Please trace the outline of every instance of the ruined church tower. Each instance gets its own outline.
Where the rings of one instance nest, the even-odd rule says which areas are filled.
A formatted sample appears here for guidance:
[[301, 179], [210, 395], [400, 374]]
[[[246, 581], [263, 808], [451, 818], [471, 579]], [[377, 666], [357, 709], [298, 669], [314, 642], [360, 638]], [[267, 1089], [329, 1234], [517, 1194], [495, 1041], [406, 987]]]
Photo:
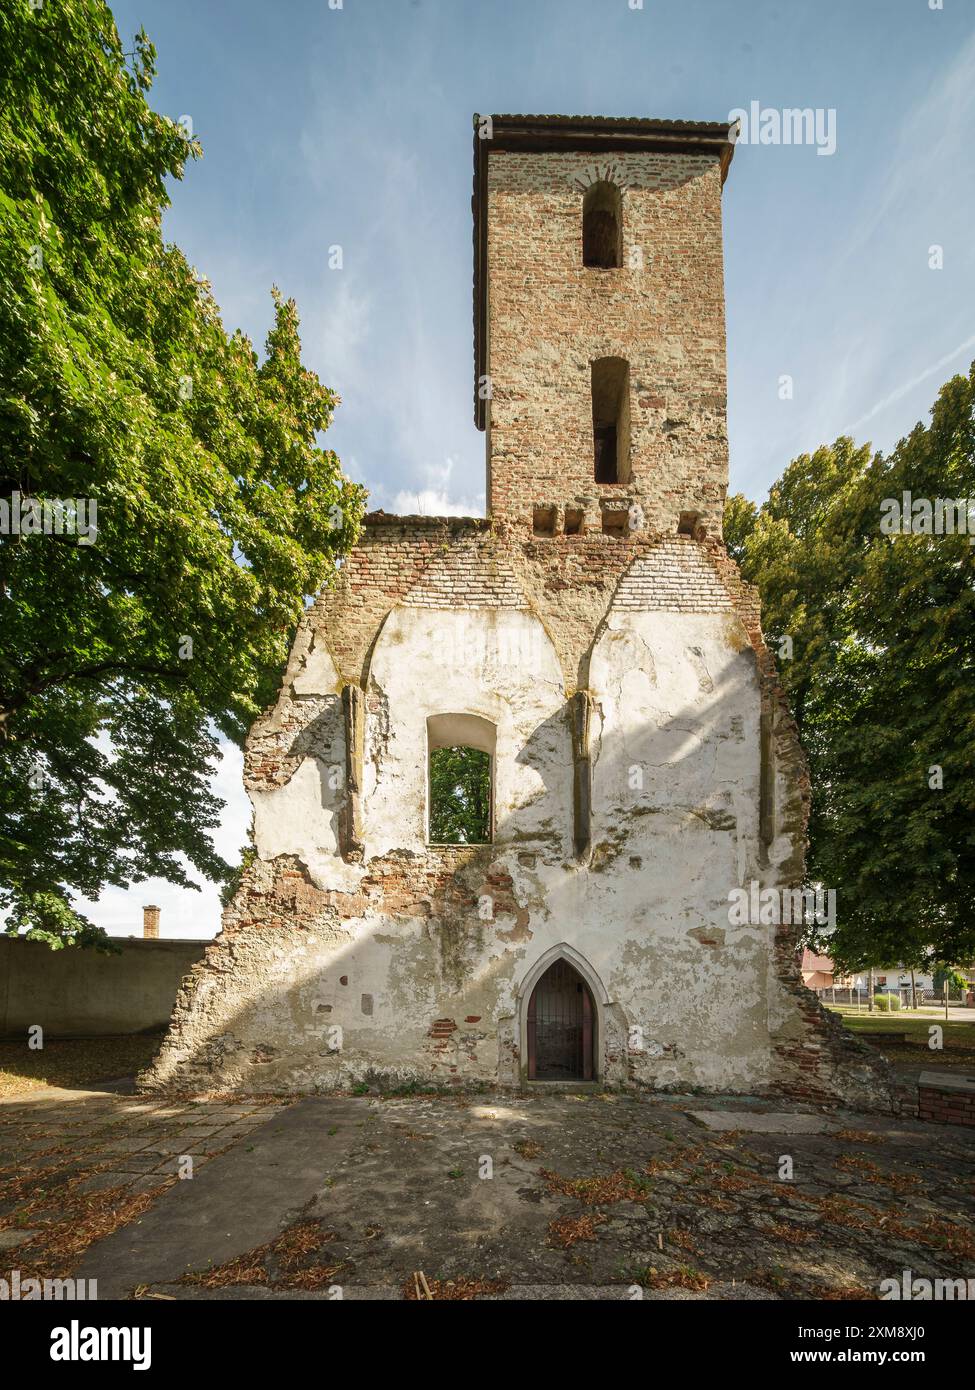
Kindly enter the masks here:
[[[205, 958], [184, 981], [168, 1036], [145, 1080], [156, 1087], [315, 1091], [365, 1084], [524, 1087], [556, 1084], [762, 1092], [882, 1104], [871, 1065], [800, 983], [793, 928], [731, 921], [734, 889], [801, 886], [808, 793], [804, 760], [761, 633], [757, 592], [743, 582], [721, 539], [728, 476], [721, 194], [734, 151], [724, 123], [496, 115], [474, 121], [474, 403], [487, 451], [488, 518], [368, 515], [356, 548], [301, 622], [278, 701], [257, 721], [247, 741], [245, 781], [254, 809], [256, 854]], [[478, 843], [442, 842], [431, 770], [443, 749], [475, 750], [485, 771], [487, 811]]]

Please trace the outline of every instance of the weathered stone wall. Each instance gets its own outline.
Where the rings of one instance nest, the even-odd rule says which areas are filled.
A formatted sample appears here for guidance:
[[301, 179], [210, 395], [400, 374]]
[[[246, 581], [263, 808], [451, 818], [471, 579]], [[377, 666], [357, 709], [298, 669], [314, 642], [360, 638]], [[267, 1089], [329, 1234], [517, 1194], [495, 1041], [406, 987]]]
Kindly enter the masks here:
[[[755, 622], [754, 597], [720, 547], [680, 537], [562, 537], [542, 542], [422, 519], [412, 534], [426, 567], [409, 557], [411, 527], [379, 517], [347, 565], [342, 586], [321, 598], [299, 634], [281, 698], [248, 740], [246, 779], [255, 807], [258, 857], [225, 917], [223, 933], [188, 979], [150, 1083], [181, 1088], [322, 1089], [360, 1082], [518, 1085], [524, 1079], [524, 1005], [544, 963], [564, 953], [589, 980], [597, 1010], [598, 1072], [607, 1084], [769, 1091], [882, 1105], [884, 1093], [862, 1051], [838, 1034], [799, 979], [790, 930], [729, 926], [728, 891], [737, 884], [800, 883], [806, 802], [801, 757]], [[456, 712], [480, 716], [496, 727], [494, 844], [482, 848], [430, 846], [426, 837], [426, 719]], [[338, 650], [353, 670], [365, 663], [365, 725], [360, 783], [361, 845], [345, 841], [346, 755]], [[573, 741], [568, 701], [583, 681], [591, 696], [591, 845], [582, 856], [574, 850]], [[386, 613], [354, 580], [392, 528], [399, 538], [387, 551]], [[771, 826], [762, 831], [762, 724], [771, 714]], [[369, 607], [372, 641], [361, 617]]]
[[[602, 507], [636, 500], [643, 508], [650, 530], [674, 533], [681, 511], [696, 511], [711, 534], [720, 536], [728, 473], [720, 164], [717, 156], [623, 153], [600, 158], [584, 153], [533, 154], [502, 151], [490, 155], [488, 170], [489, 355], [489, 512], [531, 531], [533, 506], [581, 507], [587, 528], [600, 530]], [[631, 480], [614, 484], [594, 483], [590, 363], [606, 355], [625, 358], [630, 368]], [[623, 265], [615, 270], [587, 267], [582, 264], [582, 203], [585, 187], [606, 177], [622, 188]]]

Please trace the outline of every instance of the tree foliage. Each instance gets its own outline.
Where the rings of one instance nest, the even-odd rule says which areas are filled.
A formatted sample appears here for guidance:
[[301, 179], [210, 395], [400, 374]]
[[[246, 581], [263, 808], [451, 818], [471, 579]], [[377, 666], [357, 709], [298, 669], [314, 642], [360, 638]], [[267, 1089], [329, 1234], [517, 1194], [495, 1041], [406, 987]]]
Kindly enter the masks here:
[[491, 837], [491, 759], [489, 753], [467, 746], [437, 748], [430, 753], [430, 798], [429, 833], [431, 842], [443, 844], [474, 844], [488, 842]]
[[208, 285], [161, 235], [167, 178], [179, 179], [200, 147], [146, 102], [156, 54], [143, 32], [127, 55], [102, 0], [61, 0], [32, 11], [26, 0], [5, 0], [0, 13], [0, 499], [17, 513], [17, 499], [83, 499], [98, 504], [95, 544], [69, 534], [16, 533], [12, 519], [0, 541], [0, 751], [0, 907], [8, 908], [7, 930], [26, 928], [56, 944], [93, 940], [99, 934], [70, 909], [71, 898], [156, 875], [190, 886], [187, 864], [213, 880], [228, 872], [209, 840], [222, 804], [208, 790], [220, 733], [238, 741], [273, 689], [306, 596], [327, 582], [356, 533], [364, 496], [315, 438], [329, 425], [337, 399], [302, 363], [296, 307], [273, 290], [273, 321], [262, 362], [241, 333], [226, 334]]
[[975, 955], [975, 552], [969, 534], [885, 534], [881, 529], [884, 499], [975, 499], [975, 366], [968, 377], [956, 376], [942, 388], [927, 426], [920, 424], [886, 457], [843, 438], [791, 463], [758, 510], [741, 498], [731, 499], [729, 548], [738, 554], [745, 577], [760, 586], [765, 629], [791, 700], [812, 772], [809, 878], [837, 890], [838, 931], [820, 944], [844, 969], [855, 970], [892, 960], [909, 966], [966, 961]]

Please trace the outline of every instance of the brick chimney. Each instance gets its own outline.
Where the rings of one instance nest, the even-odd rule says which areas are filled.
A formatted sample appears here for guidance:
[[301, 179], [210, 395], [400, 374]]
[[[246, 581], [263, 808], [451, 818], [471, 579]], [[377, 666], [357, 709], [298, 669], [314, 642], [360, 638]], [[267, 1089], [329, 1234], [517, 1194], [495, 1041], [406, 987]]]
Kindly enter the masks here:
[[160, 907], [153, 905], [144, 905], [143, 910], [143, 939], [158, 939], [159, 933]]

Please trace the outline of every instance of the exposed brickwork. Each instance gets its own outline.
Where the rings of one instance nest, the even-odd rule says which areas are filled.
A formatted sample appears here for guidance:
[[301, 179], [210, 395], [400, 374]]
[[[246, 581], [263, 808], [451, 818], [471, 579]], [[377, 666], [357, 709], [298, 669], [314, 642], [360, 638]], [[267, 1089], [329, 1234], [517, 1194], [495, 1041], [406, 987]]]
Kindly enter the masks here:
[[528, 606], [508, 557], [491, 536], [477, 541], [464, 541], [447, 547], [428, 564], [420, 580], [403, 600], [408, 606], [435, 608], [504, 608], [523, 609]]
[[433, 1038], [439, 1039], [448, 1037], [457, 1031], [457, 1025], [455, 1021], [451, 1019], [435, 1019], [431, 1026], [429, 1035]]
[[802, 1031], [794, 1037], [774, 1040], [775, 1053], [781, 1065], [781, 1073], [771, 1089], [792, 1098], [820, 1105], [834, 1103], [836, 1096], [836, 1070], [839, 1065], [861, 1075], [865, 1090], [875, 1089], [878, 1102], [894, 1094], [895, 1085], [891, 1068], [878, 1052], [846, 1029], [837, 1016], [822, 1006], [817, 995], [803, 984], [796, 947], [796, 929], [781, 926], [776, 933], [775, 964], [779, 981], [791, 996], [802, 1024]]
[[472, 518], [393, 517], [380, 512], [367, 516], [359, 543], [345, 561], [334, 587], [322, 591], [308, 619], [327, 634], [342, 680], [364, 685], [369, 650], [385, 615], [413, 589], [429, 564], [444, 554], [451, 542], [470, 540], [489, 533], [488, 522]]
[[560, 535], [535, 541], [521, 539], [513, 545], [514, 561], [524, 590], [554, 644], [563, 671], [568, 693], [586, 687], [588, 660], [595, 635], [607, 612], [622, 573], [651, 541], [646, 534], [615, 538], [598, 533], [578, 536]]
[[325, 767], [337, 765], [343, 758], [341, 709], [337, 695], [289, 699], [268, 711], [249, 733], [245, 750], [244, 783], [246, 790], [265, 790], [286, 785], [306, 756], [318, 758]]
[[969, 1081], [967, 1085], [945, 1073], [936, 1080], [929, 1074], [922, 1074], [918, 1087], [918, 1118], [932, 1123], [960, 1125], [975, 1128], [975, 1086]]
[[525, 912], [515, 898], [510, 876], [492, 871], [494, 852], [491, 846], [431, 846], [422, 859], [397, 853], [371, 860], [355, 892], [316, 887], [299, 859], [282, 856], [270, 864], [259, 864], [245, 878], [242, 888], [223, 917], [224, 937], [251, 930], [272, 931], [286, 925], [312, 926], [326, 917], [337, 925], [375, 911], [393, 920], [442, 918], [452, 913], [476, 915], [480, 899], [488, 895], [492, 904], [491, 926], [502, 936]]
[[[651, 530], [675, 533], [681, 511], [696, 511], [713, 534], [719, 534], [727, 477], [725, 339], [721, 228], [721, 171], [718, 157], [633, 153], [598, 159], [586, 153], [530, 154], [501, 151], [490, 155], [488, 170], [490, 316], [489, 501], [490, 513], [530, 531], [533, 505], [581, 507], [588, 529], [599, 529], [602, 505], [639, 501]], [[630, 479], [626, 483], [594, 484], [590, 362], [606, 355], [629, 361]], [[616, 181], [623, 190], [623, 266], [598, 270], [582, 265], [582, 200], [585, 187], [602, 177]], [[634, 252], [642, 254], [643, 267], [630, 265]]]
[[662, 610], [686, 612], [710, 612], [731, 610], [730, 595], [704, 552], [691, 538], [669, 537], [634, 561], [621, 580], [615, 599], [616, 607], [643, 611]]

